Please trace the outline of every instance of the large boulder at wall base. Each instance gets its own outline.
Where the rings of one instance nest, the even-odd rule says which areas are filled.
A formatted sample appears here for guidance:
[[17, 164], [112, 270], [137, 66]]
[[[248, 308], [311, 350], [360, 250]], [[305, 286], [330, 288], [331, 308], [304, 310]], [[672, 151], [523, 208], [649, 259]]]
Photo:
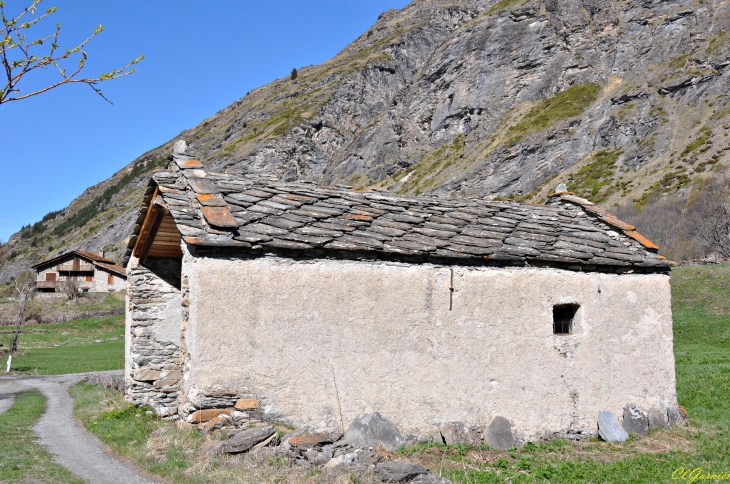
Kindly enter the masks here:
[[673, 427], [677, 425], [684, 425], [688, 423], [688, 417], [686, 411], [684, 407], [676, 406], [672, 406], [667, 409], [668, 421], [669, 426]]
[[648, 435], [648, 420], [646, 415], [639, 409], [637, 405], [633, 403], [629, 403], [624, 409], [622, 427], [629, 433], [633, 433], [644, 436]]
[[450, 445], [461, 443], [466, 444], [473, 444], [478, 443], [477, 440], [472, 432], [463, 422], [445, 422], [438, 427], [445, 444]]
[[628, 433], [624, 429], [619, 423], [617, 418], [612, 412], [605, 410], [600, 412], [598, 418], [598, 431], [599, 435], [604, 441], [611, 442], [625, 442], [628, 437]]
[[353, 421], [345, 434], [345, 440], [355, 447], [372, 448], [376, 451], [381, 446], [387, 450], [392, 451], [407, 444], [407, 438], [402, 434], [395, 424], [386, 420], [377, 412], [373, 412]]
[[666, 409], [657, 408], [653, 408], [649, 410], [648, 416], [649, 430], [664, 429], [669, 427], [667, 411]]
[[487, 428], [485, 434], [485, 442], [492, 448], [500, 450], [505, 450], [514, 447], [516, 442], [512, 433], [510, 421], [505, 418], [498, 415]]

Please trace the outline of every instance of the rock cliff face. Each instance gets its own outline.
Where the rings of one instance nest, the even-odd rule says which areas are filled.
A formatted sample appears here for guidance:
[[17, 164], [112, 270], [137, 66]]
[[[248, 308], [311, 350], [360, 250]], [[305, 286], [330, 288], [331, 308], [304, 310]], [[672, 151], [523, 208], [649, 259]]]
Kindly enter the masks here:
[[[730, 3], [718, 0], [467, 0], [463, 1], [417, 0], [400, 10], [384, 12], [373, 27], [325, 64], [300, 68], [297, 79], [283, 78], [251, 92], [232, 105], [180, 135], [211, 172], [275, 173], [284, 180], [306, 179], [325, 184], [340, 184], [405, 193], [433, 192], [467, 197], [509, 197], [538, 202], [559, 182], [600, 204], [609, 205], [684, 193], [694, 180], [728, 164], [730, 119]], [[173, 145], [169, 142], [139, 158], [109, 180], [90, 189], [62, 213], [44, 223], [34, 234], [17, 234], [5, 250], [16, 255], [0, 269], [0, 282], [35, 259], [74, 245], [89, 250], [105, 247], [115, 255], [131, 229], [129, 221], [139, 200], [142, 175], [163, 164]], [[92, 218], [72, 220], [64, 232], [55, 228], [89, 206], [97, 213]], [[99, 203], [111, 186], [117, 190]]]

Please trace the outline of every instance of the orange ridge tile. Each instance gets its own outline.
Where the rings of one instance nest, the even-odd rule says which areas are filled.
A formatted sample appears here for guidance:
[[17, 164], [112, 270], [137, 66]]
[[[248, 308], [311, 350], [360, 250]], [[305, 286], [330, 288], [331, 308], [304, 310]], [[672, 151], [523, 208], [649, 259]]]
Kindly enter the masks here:
[[658, 251], [659, 247], [648, 239], [638, 232], [634, 231], [626, 231], [625, 234], [630, 237], [637, 241], [645, 247], [649, 249], [654, 249]]

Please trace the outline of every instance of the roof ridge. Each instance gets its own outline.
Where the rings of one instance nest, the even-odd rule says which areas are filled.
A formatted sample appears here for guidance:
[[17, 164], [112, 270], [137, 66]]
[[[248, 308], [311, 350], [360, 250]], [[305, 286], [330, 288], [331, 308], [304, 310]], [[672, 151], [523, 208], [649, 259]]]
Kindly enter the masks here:
[[586, 199], [575, 196], [573, 192], [562, 191], [547, 195], [551, 200], [555, 199], [577, 205], [584, 209], [585, 211], [594, 215], [601, 220], [612, 226], [621, 230], [625, 234], [638, 242], [647, 249], [658, 252], [659, 246], [638, 232], [635, 226], [622, 221], [609, 212], [598, 207], [592, 202]]
[[109, 263], [114, 264], [114, 261], [105, 258], [98, 254], [78, 249], [72, 249], [64, 252], [58, 255], [42, 261], [38, 263], [31, 266], [31, 268], [37, 267], [64, 257], [70, 254], [77, 254], [88, 259], [90, 259], [95, 262], [102, 261]]
[[137, 241], [147, 208], [157, 189], [186, 244], [200, 247], [231, 248], [241, 251], [315, 251], [317, 255], [329, 250], [342, 255], [362, 252], [376, 254], [380, 257], [414, 257], [421, 261], [451, 262], [509, 265], [551, 264], [594, 271], [598, 266], [624, 271], [662, 271], [668, 269], [669, 263], [657, 257], [654, 246], [632, 226], [567, 191], [554, 194], [547, 205], [534, 205], [513, 201], [498, 201], [470, 198], [450, 198], [434, 195], [403, 196], [387, 192], [358, 192], [344, 186], [321, 186], [256, 174], [212, 174], [190, 156], [177, 154], [167, 170], [153, 175], [125, 257], [126, 262]]

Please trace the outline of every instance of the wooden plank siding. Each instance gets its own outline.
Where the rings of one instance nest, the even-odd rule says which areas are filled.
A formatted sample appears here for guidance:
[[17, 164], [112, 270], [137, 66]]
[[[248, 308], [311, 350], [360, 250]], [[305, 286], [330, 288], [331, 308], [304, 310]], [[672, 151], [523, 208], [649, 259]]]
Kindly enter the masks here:
[[156, 233], [148, 254], [149, 257], [182, 258], [181, 241], [181, 235], [177, 228], [171, 215], [165, 214]]
[[144, 221], [141, 228], [139, 238], [135, 247], [134, 254], [143, 264], [147, 257], [182, 258], [181, 241], [181, 236], [172, 217], [167, 210], [163, 201], [159, 197], [159, 189], [156, 189]]

